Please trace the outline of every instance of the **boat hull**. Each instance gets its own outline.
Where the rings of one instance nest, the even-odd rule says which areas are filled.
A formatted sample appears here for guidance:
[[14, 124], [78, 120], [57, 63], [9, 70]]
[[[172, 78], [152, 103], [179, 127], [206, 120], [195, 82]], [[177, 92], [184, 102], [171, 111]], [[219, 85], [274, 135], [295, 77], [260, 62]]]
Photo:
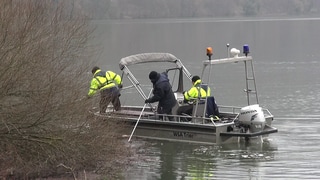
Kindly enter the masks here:
[[128, 116], [126, 117], [113, 114], [107, 115], [101, 115], [99, 116], [109, 120], [111, 119], [116, 121], [124, 125], [124, 127], [121, 133], [124, 136], [129, 137], [132, 133], [132, 137], [148, 139], [162, 140], [204, 144], [219, 144], [234, 143], [238, 142], [242, 139], [247, 141], [252, 138], [261, 136], [262, 137], [275, 132], [261, 132], [261, 135], [255, 134], [246, 133], [246, 134], [240, 132], [235, 126], [234, 122], [218, 122], [214, 123], [210, 122], [204, 123], [200, 123], [197, 121], [184, 122], [172, 121], [167, 121], [156, 119], [133, 117]]

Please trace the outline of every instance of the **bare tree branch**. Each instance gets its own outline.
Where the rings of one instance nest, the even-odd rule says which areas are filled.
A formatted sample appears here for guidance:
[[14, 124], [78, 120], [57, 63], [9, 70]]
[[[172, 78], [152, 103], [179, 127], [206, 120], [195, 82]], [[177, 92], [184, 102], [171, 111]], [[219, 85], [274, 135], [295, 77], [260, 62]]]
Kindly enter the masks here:
[[0, 0], [0, 116], [0, 179], [10, 176], [17, 178], [32, 178], [51, 175], [72, 170], [75, 180], [77, 171], [100, 169], [101, 173], [110, 171], [111, 164], [116, 163], [118, 158], [127, 154], [122, 141], [117, 137], [116, 132], [122, 129], [120, 125], [98, 119], [88, 113], [93, 101], [81, 98], [86, 94], [88, 86], [87, 70], [92, 68], [95, 47], [88, 43], [94, 29], [90, 26], [87, 18], [82, 12], [67, 1], [43, 0]]

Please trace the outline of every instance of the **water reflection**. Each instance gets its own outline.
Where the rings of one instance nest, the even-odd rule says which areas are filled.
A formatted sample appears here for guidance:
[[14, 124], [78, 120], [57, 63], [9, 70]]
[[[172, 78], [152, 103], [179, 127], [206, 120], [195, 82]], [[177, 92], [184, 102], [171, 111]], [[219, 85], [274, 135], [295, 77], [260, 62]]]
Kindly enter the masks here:
[[[138, 151], [138, 156], [145, 158], [139, 160], [131, 168], [127, 174], [129, 178], [127, 179], [151, 179], [172, 180], [195, 179], [199, 180], [216, 179], [239, 176], [247, 177], [258, 177], [262, 172], [256, 168], [261, 166], [266, 162], [274, 160], [277, 147], [273, 145], [272, 141], [265, 140], [263, 143], [245, 143], [222, 145], [216, 145], [214, 146], [194, 144], [163, 141], [139, 140], [135, 139], [140, 142], [134, 145], [140, 144], [138, 148], [143, 150]], [[138, 169], [141, 173], [136, 173]]]
[[256, 143], [258, 142], [252, 143], [248, 142], [244, 143], [233, 144], [223, 145], [222, 147], [223, 151], [222, 155], [225, 155], [224, 158], [234, 159], [238, 159], [242, 161], [250, 160], [250, 162], [255, 161], [264, 161], [273, 160], [274, 158], [274, 153], [277, 149], [276, 145], [270, 140], [266, 139], [261, 143]]

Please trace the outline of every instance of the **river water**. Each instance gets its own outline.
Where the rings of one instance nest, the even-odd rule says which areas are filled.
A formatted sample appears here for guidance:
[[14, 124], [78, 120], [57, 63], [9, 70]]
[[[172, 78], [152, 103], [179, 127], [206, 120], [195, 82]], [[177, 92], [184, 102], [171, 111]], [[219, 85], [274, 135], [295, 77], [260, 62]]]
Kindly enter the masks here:
[[[138, 151], [133, 159], [137, 159], [124, 175], [127, 180], [146, 180], [219, 179], [320, 179], [320, 129], [320, 41], [319, 36], [320, 18], [261, 19], [202, 19], [174, 20], [133, 20], [111, 21], [102, 20], [93, 22], [97, 27], [95, 33], [97, 38], [95, 43], [100, 43], [102, 50], [97, 64], [104, 69], [111, 70], [120, 73], [118, 63], [121, 58], [134, 54], [149, 52], [170, 52], [180, 59], [192, 74], [200, 74], [201, 68], [200, 63], [207, 58], [205, 53], [206, 47], [211, 46], [214, 52], [213, 58], [225, 58], [227, 54], [226, 44], [241, 50], [244, 43], [250, 45], [250, 54], [255, 59], [254, 64], [260, 105], [268, 109], [275, 116], [273, 126], [278, 128], [279, 132], [271, 135], [261, 144], [235, 144], [210, 146], [206, 145], [134, 139], [130, 145]], [[222, 68], [216, 71], [216, 81], [211, 85], [218, 104], [229, 105], [243, 105], [243, 92], [235, 87], [242, 82], [235, 79], [239, 70], [235, 67], [231, 70]], [[150, 70], [157, 70], [157, 66], [139, 70], [141, 76], [147, 76]], [[128, 103], [133, 96], [129, 93], [121, 96], [123, 102]], [[142, 100], [135, 103], [143, 106]], [[143, 83], [150, 85], [149, 81]]]

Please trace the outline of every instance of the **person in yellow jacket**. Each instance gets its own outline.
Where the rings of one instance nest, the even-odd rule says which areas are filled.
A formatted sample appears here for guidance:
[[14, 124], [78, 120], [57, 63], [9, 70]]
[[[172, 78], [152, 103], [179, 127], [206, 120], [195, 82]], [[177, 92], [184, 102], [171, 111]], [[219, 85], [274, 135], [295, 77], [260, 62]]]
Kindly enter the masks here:
[[[210, 96], [210, 89], [208, 86], [204, 86], [201, 84], [201, 80], [199, 76], [193, 76], [192, 78], [192, 82], [193, 86], [187, 91], [186, 91], [183, 93], [184, 97], [184, 102], [188, 104], [186, 106], [182, 106], [178, 108], [177, 113], [179, 115], [185, 114], [190, 115], [192, 115], [193, 108], [193, 104], [197, 101], [198, 97], [199, 99], [203, 99], [207, 97], [205, 96]], [[201, 100], [200, 101], [201, 103]]]
[[111, 71], [102, 71], [99, 67], [95, 66], [92, 70], [93, 77], [90, 84], [90, 88], [88, 93], [88, 97], [92, 97], [94, 95], [99, 91], [100, 91], [100, 95], [101, 97], [99, 107], [100, 105], [100, 113], [105, 113], [108, 106], [110, 102], [113, 104], [113, 108], [117, 111], [121, 109], [121, 105], [119, 97], [120, 97], [120, 92], [119, 88], [122, 88], [122, 81], [120, 75], [117, 74]]
[[205, 88], [201, 83], [201, 80], [199, 76], [193, 76], [192, 81], [193, 86], [192, 86], [188, 91], [184, 92], [184, 99], [187, 101], [193, 101], [197, 98], [205, 98], [206, 96], [210, 96], [211, 92], [210, 87], [206, 86]]

